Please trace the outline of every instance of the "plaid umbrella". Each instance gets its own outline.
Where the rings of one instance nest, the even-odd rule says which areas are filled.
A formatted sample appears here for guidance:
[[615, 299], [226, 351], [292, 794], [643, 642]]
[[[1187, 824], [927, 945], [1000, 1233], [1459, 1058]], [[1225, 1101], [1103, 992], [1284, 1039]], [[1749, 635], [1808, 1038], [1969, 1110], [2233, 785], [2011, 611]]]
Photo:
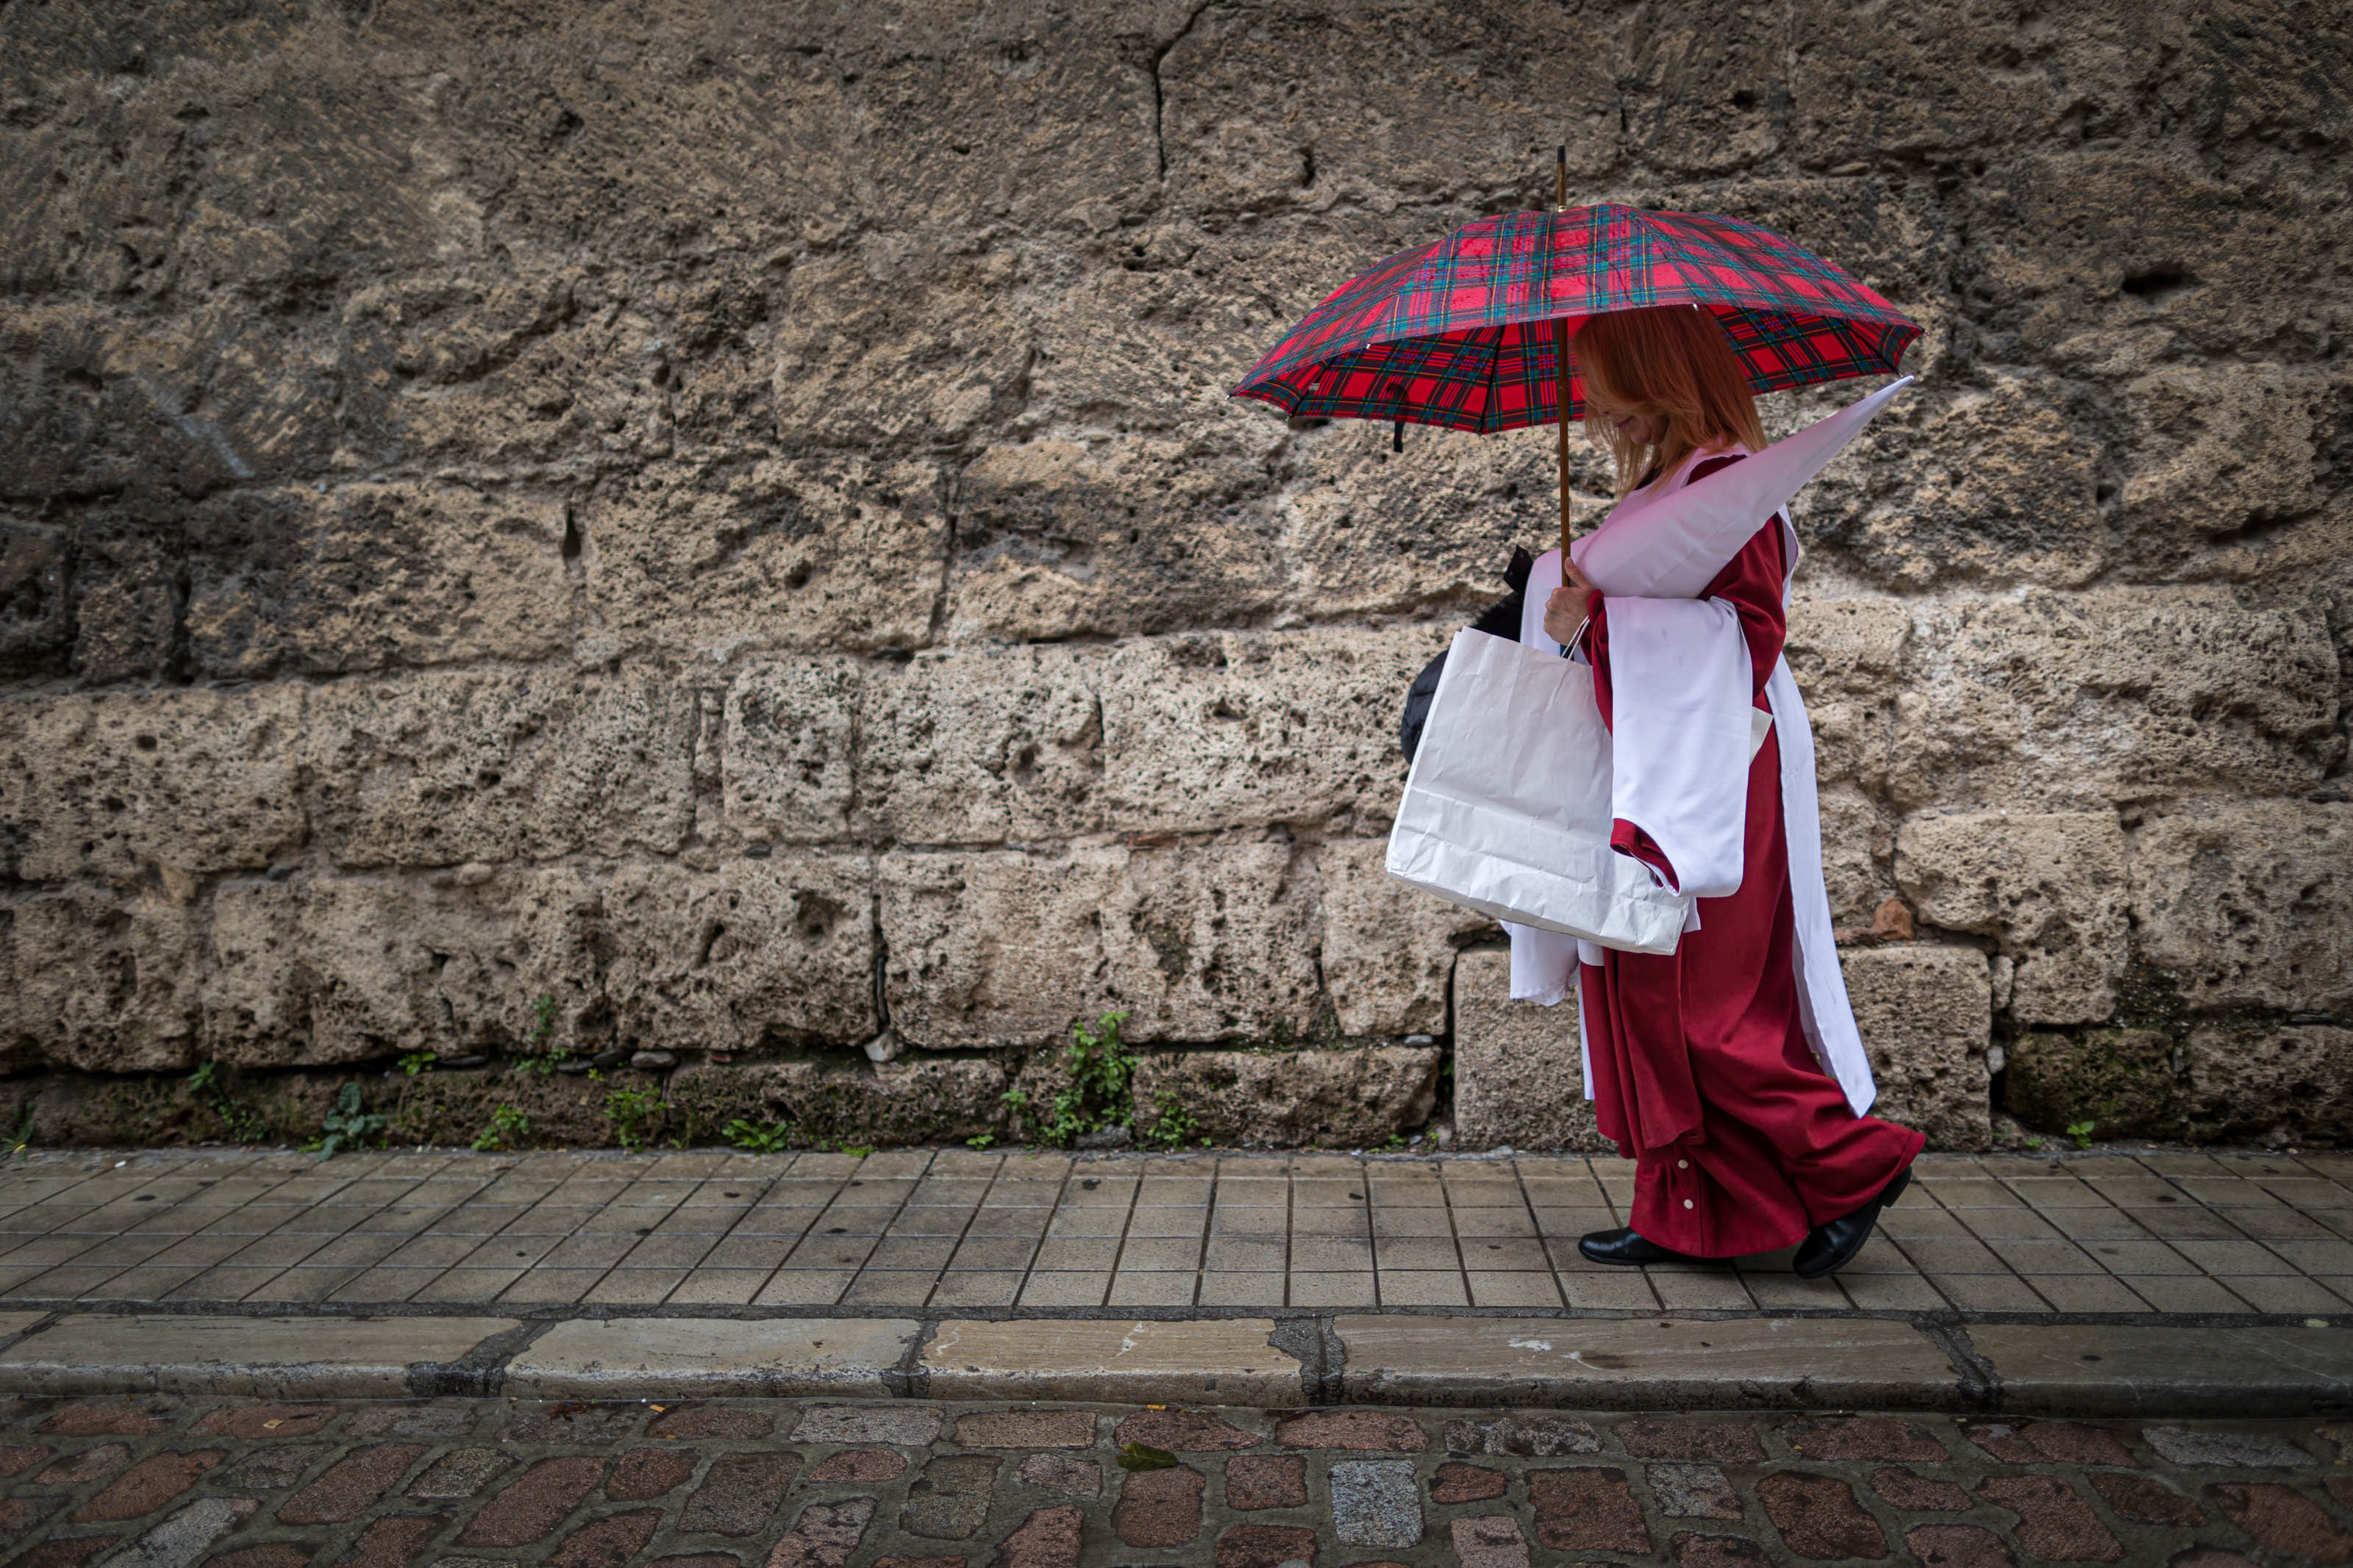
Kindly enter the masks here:
[[1436, 242], [1394, 255], [1336, 289], [1261, 361], [1232, 394], [1270, 403], [1293, 417], [1349, 417], [1395, 421], [1418, 422], [1482, 434], [1542, 424], [1560, 426], [1563, 544], [1567, 545], [1567, 421], [1583, 417], [1583, 395], [1567, 343], [1577, 324], [1597, 313], [1686, 302], [1715, 312], [1758, 393], [1894, 371], [1920, 327], [1841, 268], [1769, 231], [1721, 216], [1602, 205], [1511, 213], [1474, 221]]
[[[1516, 212], [1478, 220], [1433, 243], [1392, 256], [1335, 289], [1261, 361], [1232, 394], [1270, 403], [1293, 417], [1353, 417], [1437, 425], [1482, 434], [1559, 421], [1555, 322], [1571, 331], [1591, 314], [1688, 302], [1715, 312], [1759, 393], [1894, 371], [1921, 328], [1882, 297], [1829, 261], [1767, 230], [1718, 216], [1602, 205], [1555, 212]], [[1582, 385], [1572, 374], [1569, 418], [1583, 417]]]

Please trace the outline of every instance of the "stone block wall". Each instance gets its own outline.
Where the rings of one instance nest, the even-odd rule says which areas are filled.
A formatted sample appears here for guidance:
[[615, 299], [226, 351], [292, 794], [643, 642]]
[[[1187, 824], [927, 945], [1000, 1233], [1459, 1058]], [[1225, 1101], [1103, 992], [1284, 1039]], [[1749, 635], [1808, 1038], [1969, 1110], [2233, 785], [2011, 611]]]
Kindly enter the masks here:
[[[1406, 680], [1555, 526], [1550, 439], [1286, 424], [1223, 393], [1283, 329], [1351, 271], [1481, 215], [1549, 200], [1552, 145], [1567, 142], [1573, 196], [1731, 213], [1831, 254], [1923, 321], [1918, 387], [1809, 490], [1789, 652], [1819, 732], [1829, 881], [1888, 1106], [1951, 1147], [1986, 1142], [1999, 1106], [2041, 1129], [2294, 1142], [2353, 1133], [2353, 808], [2345, 793], [2353, 565], [2347, 23], [2325, 5], [1688, 5], [1371, 8], [1285, 0], [1038, 5], [162, 4], [132, 11], [58, 1], [0, 20], [0, 1070], [56, 1137], [217, 1133], [180, 1079], [210, 1061], [294, 1131], [336, 1081], [401, 1058], [638, 1053], [699, 1136], [739, 1116], [839, 1138], [1008, 1135], [1008, 1089], [1052, 1085], [1072, 1021], [1124, 1009], [1145, 1111], [1173, 1098], [1220, 1141], [1374, 1143], [1452, 1115], [1465, 1144], [1588, 1142], [1568, 1018], [1504, 1003], [1490, 925], [1388, 883], [1377, 858], [1402, 773], [1393, 726]], [[408, 1129], [448, 1138], [505, 1090], [371, 1077]], [[532, 1079], [543, 1135], [594, 1142], [612, 1079]], [[1766, 400], [1777, 432], [1855, 396], [1861, 385]], [[1588, 524], [1607, 503], [1600, 461], [1580, 442], [1573, 478]]]

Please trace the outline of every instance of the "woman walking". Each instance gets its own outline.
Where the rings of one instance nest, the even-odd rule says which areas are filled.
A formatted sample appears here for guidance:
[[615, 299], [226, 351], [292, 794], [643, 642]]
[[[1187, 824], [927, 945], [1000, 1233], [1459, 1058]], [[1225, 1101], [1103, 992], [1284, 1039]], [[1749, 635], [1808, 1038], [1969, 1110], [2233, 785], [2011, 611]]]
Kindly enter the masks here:
[[[1746, 1255], [1797, 1246], [1796, 1272], [1810, 1279], [1831, 1273], [1854, 1258], [1883, 1206], [1899, 1195], [1924, 1140], [1921, 1133], [1857, 1111], [1810, 1046], [1781, 787], [1780, 726], [1774, 727], [1747, 763], [1745, 855], [1736, 891], [1699, 900], [1675, 953], [1656, 956], [1581, 945], [1581, 1023], [1599, 1130], [1638, 1162], [1630, 1226], [1584, 1237], [1581, 1252], [1597, 1263], [1631, 1265]], [[1574, 354], [1584, 383], [1588, 432], [1613, 455], [1620, 510], [1641, 507], [1764, 447], [1748, 378], [1711, 311], [1670, 305], [1591, 316], [1576, 333]], [[1701, 595], [1736, 616], [1751, 667], [1755, 707], [1771, 711], [1765, 691], [1784, 647], [1788, 586], [1799, 552], [1794, 532], [1778, 514], [1765, 522]], [[1591, 666], [1598, 708], [1610, 723], [1613, 684], [1609, 600], [1573, 564], [1541, 612], [1544, 634]], [[1644, 864], [1663, 886], [1680, 887], [1678, 868], [1638, 820], [1615, 821], [1610, 847]], [[1655, 646], [1620, 653], [1620, 658], [1660, 658]]]

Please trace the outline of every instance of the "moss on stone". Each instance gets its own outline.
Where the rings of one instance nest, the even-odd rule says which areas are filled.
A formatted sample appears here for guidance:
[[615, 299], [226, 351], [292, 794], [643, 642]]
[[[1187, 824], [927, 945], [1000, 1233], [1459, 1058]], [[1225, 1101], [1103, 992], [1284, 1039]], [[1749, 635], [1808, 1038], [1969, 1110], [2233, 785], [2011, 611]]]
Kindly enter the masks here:
[[2169, 1034], [2149, 1029], [2098, 1029], [2079, 1031], [2035, 1031], [2021, 1036], [2009, 1047], [2004, 1100], [2008, 1113], [2042, 1131], [2056, 1133], [2085, 1121], [2093, 1122], [2094, 1137], [2174, 1137], [2182, 1131], [2185, 1108], [2174, 1068], [2174, 1040]]

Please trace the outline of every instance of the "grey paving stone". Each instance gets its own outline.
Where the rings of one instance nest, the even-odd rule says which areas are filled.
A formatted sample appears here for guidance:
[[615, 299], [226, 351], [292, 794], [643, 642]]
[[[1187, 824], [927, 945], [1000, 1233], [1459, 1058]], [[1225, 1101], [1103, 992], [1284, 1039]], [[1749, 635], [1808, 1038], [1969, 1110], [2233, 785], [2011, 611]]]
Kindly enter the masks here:
[[942, 1424], [941, 1412], [929, 1405], [894, 1407], [820, 1405], [807, 1411], [793, 1430], [792, 1440], [803, 1443], [844, 1444], [877, 1444], [918, 1447], [937, 1441]]
[[473, 1496], [512, 1466], [514, 1461], [503, 1452], [489, 1447], [469, 1447], [452, 1451], [438, 1460], [408, 1488], [408, 1496], [425, 1500], [451, 1500]]
[[1742, 1518], [1741, 1503], [1722, 1469], [1714, 1465], [1693, 1463], [1663, 1463], [1648, 1466], [1646, 1476], [1660, 1511], [1668, 1517], [1728, 1520]]
[[2272, 1434], [2154, 1426], [2144, 1429], [2143, 1436], [2152, 1448], [2169, 1463], [2189, 1468], [2307, 1468], [2316, 1463], [2313, 1456], [2285, 1438]]
[[2151, 1415], [2290, 1415], [2339, 1409], [2353, 1393], [2353, 1330], [2308, 1328], [1978, 1324], [1966, 1331], [1976, 1353], [1990, 1364], [2000, 1382], [2001, 1409], [2021, 1413], [2091, 1416]]
[[920, 1356], [934, 1397], [1057, 1399], [1206, 1404], [1287, 1404], [1302, 1400], [1301, 1363], [1295, 1356], [1271, 1346], [1272, 1321], [1254, 1319], [1170, 1321], [1029, 1319], [1005, 1322], [950, 1320], [943, 1322]]
[[1588, 1408], [1625, 1408], [1709, 1403], [1733, 1408], [1762, 1397], [1795, 1407], [1929, 1408], [1955, 1400], [1958, 1378], [1940, 1349], [1907, 1324], [1871, 1320], [1625, 1321], [1348, 1315], [1335, 1320], [1345, 1354], [1344, 1396], [1355, 1402], [1445, 1405], [1493, 1404], [1506, 1390], [1511, 1402]]
[[204, 1498], [181, 1510], [109, 1560], [110, 1568], [185, 1568], [198, 1561], [215, 1542], [257, 1511], [259, 1503], [250, 1499]]
[[709, 1397], [733, 1394], [880, 1396], [890, 1391], [883, 1373], [897, 1364], [921, 1325], [901, 1319], [615, 1319], [565, 1321], [547, 1331], [510, 1363], [504, 1391], [512, 1396], [532, 1398]]
[[513, 1320], [488, 1318], [286, 1319], [92, 1314], [69, 1318], [0, 1352], [0, 1390], [31, 1393], [142, 1392], [243, 1394], [308, 1397], [406, 1395], [413, 1367], [454, 1363], [484, 1341], [520, 1326]]
[[1414, 1464], [1408, 1459], [1335, 1462], [1329, 1470], [1330, 1500], [1335, 1532], [1340, 1541], [1355, 1545], [1408, 1547], [1418, 1544], [1423, 1533], [1423, 1521]]

